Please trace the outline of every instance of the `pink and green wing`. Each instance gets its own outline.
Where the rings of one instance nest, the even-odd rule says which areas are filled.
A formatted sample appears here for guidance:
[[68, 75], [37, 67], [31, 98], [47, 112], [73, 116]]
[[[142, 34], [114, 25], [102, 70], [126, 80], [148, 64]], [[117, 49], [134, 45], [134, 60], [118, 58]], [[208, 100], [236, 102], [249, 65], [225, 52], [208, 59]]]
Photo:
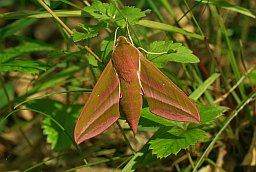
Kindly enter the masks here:
[[181, 90], [151, 62], [145, 58], [146, 57], [141, 56], [141, 65], [140, 78], [144, 94], [146, 96], [150, 111], [155, 114], [164, 118], [176, 121], [184, 122], [188, 122], [199, 123], [200, 119], [199, 113], [195, 104], [189, 99], [185, 93]]
[[113, 66], [111, 60], [110, 60], [92, 91], [80, 115], [76, 124], [74, 134], [75, 140], [78, 144], [95, 136], [96, 136], [104, 131], [112, 125], [118, 120], [120, 116], [119, 111], [119, 105], [120, 95], [118, 78]]

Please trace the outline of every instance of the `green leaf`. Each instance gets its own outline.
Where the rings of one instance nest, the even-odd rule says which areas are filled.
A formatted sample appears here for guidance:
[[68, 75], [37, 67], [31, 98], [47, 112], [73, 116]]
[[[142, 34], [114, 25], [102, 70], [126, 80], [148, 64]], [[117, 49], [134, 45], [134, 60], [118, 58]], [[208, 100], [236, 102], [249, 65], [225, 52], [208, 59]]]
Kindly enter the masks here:
[[79, 24], [79, 26], [82, 30], [84, 32], [79, 32], [74, 29], [73, 30], [73, 41], [75, 42], [82, 41], [87, 39], [92, 38], [97, 36], [100, 30], [107, 28], [107, 24], [103, 22], [99, 22], [98, 24], [94, 25], [83, 24]]
[[149, 150], [149, 144], [144, 144], [144, 145], [139, 151], [134, 154], [130, 161], [126, 164], [122, 170], [122, 172], [129, 172], [136, 171], [136, 169], [140, 169], [141, 167], [143, 168], [153, 166], [158, 164], [160, 160], [156, 158], [158, 157], [157, 156], [152, 154], [152, 151]]
[[141, 18], [145, 16], [147, 16], [145, 15], [151, 11], [149, 10], [141, 11], [141, 9], [133, 7], [127, 6], [124, 7], [124, 8], [120, 10], [121, 16], [119, 13], [115, 19], [118, 26], [122, 28], [125, 28], [126, 24], [126, 21], [125, 20], [127, 19], [129, 23], [129, 25], [135, 25], [138, 21]]
[[256, 18], [256, 16], [249, 10], [240, 6], [227, 2], [229, 1], [221, 0], [197, 0], [195, 1], [200, 1], [200, 2], [209, 4], [213, 4], [222, 8], [226, 8], [225, 9], [240, 13], [247, 16], [254, 18]]
[[3, 72], [14, 71], [18, 71], [27, 73], [32, 74], [38, 74], [41, 70], [45, 71], [46, 70], [48, 66], [42, 62], [23, 59], [15, 59], [18, 57], [24, 55], [28, 53], [39, 51], [51, 51], [55, 50], [54, 48], [48, 45], [42, 44], [44, 43], [40, 43], [32, 42], [34, 43], [29, 43], [25, 45], [22, 45], [7, 49], [0, 53], [0, 71]]
[[17, 32], [21, 31], [27, 27], [31, 25], [37, 21], [38, 21], [38, 19], [34, 19], [24, 18], [23, 19], [17, 20], [8, 25], [4, 27], [0, 28], [0, 41], [3, 41], [5, 38], [15, 34]]
[[148, 27], [153, 29], [162, 30], [162, 31], [178, 33], [184, 35], [189, 36], [189, 37], [201, 40], [205, 39], [204, 38], [204, 37], [198, 34], [184, 30], [184, 29], [176, 27], [172, 25], [167, 24], [154, 21], [148, 20], [139, 20], [137, 24], [142, 26], [144, 27]]
[[0, 108], [1, 108], [10, 103], [8, 99], [9, 96], [10, 100], [14, 99], [12, 98], [15, 97], [15, 90], [13, 82], [9, 81], [6, 83], [4, 83], [6, 84], [2, 86], [0, 90], [0, 95], [1, 99]]
[[117, 26], [124, 28], [126, 25], [126, 18], [131, 26], [137, 23], [140, 18], [145, 16], [150, 10], [142, 11], [138, 8], [126, 6], [122, 9], [118, 10], [116, 8], [113, 4], [103, 3], [99, 1], [97, 1], [93, 3], [91, 4], [93, 5], [83, 8], [83, 10], [96, 19], [97, 19], [100, 21], [116, 22]]
[[83, 8], [83, 11], [88, 13], [93, 17], [96, 19], [101, 20], [99, 21], [112, 19], [116, 18], [114, 17], [116, 13], [116, 11], [115, 7], [111, 4], [107, 3], [103, 3], [99, 1], [98, 1], [91, 3], [91, 6], [86, 6], [88, 7]]
[[98, 66], [98, 61], [94, 58], [96, 57], [94, 57], [90, 54], [88, 57], [89, 64], [96, 67]]
[[74, 72], [75, 73], [81, 69], [79, 66], [77, 66], [73, 65], [68, 68], [66, 68], [57, 73], [54, 71], [51, 73], [46, 74], [38, 80], [37, 81], [36, 85], [28, 92], [32, 93], [47, 89], [52, 87], [57, 86], [64, 83], [66, 80], [72, 76], [74, 76]]
[[191, 94], [190, 94], [189, 98], [194, 99], [192, 100], [197, 100], [207, 89], [216, 79], [219, 79], [217, 78], [221, 75], [217, 73], [212, 74], [206, 81], [205, 81]]
[[73, 31], [73, 35], [72, 35], [74, 43], [75, 42], [77, 42], [85, 40], [91, 38], [95, 37], [99, 34], [97, 33], [85, 33], [79, 32], [74, 29], [71, 31]]
[[253, 79], [249, 82], [251, 82], [255, 84], [256, 84], [256, 70], [254, 70], [250, 73], [249, 73], [248, 77], [252, 78]]
[[49, 0], [44, 0], [44, 3], [49, 6], [51, 6], [51, 1]]
[[[68, 106], [58, 101], [49, 99], [40, 99], [42, 100], [38, 100], [27, 102], [27, 106], [31, 108], [42, 112], [46, 114], [52, 116], [50, 117], [45, 117], [42, 124], [43, 132], [47, 137], [47, 142], [51, 144], [51, 148], [58, 151], [63, 151], [69, 149], [71, 145], [74, 141], [73, 140], [73, 133], [76, 120], [81, 109], [81, 105], [74, 105]], [[62, 128], [59, 127], [51, 118], [52, 118], [59, 123], [58, 124], [62, 126]], [[65, 132], [61, 129], [64, 128]]]
[[134, 170], [134, 166], [137, 162], [136, 159], [143, 156], [143, 153], [141, 152], [137, 152], [133, 157], [122, 170], [122, 172], [132, 172], [136, 170]]
[[44, 3], [49, 6], [51, 5], [51, 1], [49, 0], [44, 0]]
[[171, 41], [166, 41], [168, 42], [162, 41], [154, 41], [150, 46], [149, 51], [153, 53], [163, 53], [161, 54], [150, 54], [148, 55], [148, 59], [153, 62], [153, 63], [159, 67], [163, 67], [168, 61], [171, 61], [183, 63], [197, 63], [200, 61], [199, 60], [194, 54], [193, 55], [191, 50], [181, 45], [183, 44], [179, 43], [174, 43]]
[[208, 122], [210, 122], [216, 118], [222, 115], [223, 115], [223, 113], [227, 111], [228, 109], [229, 111], [229, 108], [224, 106], [210, 105], [208, 106], [202, 106], [198, 108], [200, 115], [200, 124], [204, 124]]
[[[21, 26], [27, 22], [31, 20], [36, 21], [38, 21], [38, 19], [45, 18], [51, 18], [52, 16], [49, 12], [45, 11], [24, 10], [20, 10], [18, 11], [3, 13], [0, 14], [0, 19], [7, 19], [5, 20], [14, 19], [18, 19], [23, 18], [21, 19], [22, 21], [18, 24], [21, 24]], [[82, 10], [71, 10], [67, 9], [65, 10], [55, 10], [54, 13], [59, 17], [88, 17], [88, 15], [84, 15]], [[51, 8], [56, 8], [57, 5], [60, 4], [59, 1], [65, 1], [63, 0], [59, 0], [54, 3], [55, 5]], [[6, 36], [14, 33], [8, 32], [7, 32], [9, 34], [6, 34], [3, 36], [8, 37]], [[18, 28], [14, 28], [17, 29], [19, 31], [24, 28], [20, 27]], [[12, 32], [16, 31], [10, 27], [9, 28]], [[81, 9], [83, 9], [78, 6], [75, 6], [76, 8]], [[1, 35], [0, 33], [0, 39], [1, 41], [3, 35]], [[9, 29], [5, 29], [5, 31], [6, 31]], [[1, 34], [1, 30], [0, 28], [0, 32]], [[25, 27], [24, 25], [23, 27]]]
[[18, 71], [31, 74], [39, 74], [40, 70], [45, 71], [47, 71], [46, 70], [48, 66], [45, 64], [39, 61], [23, 60], [13, 60], [15, 61], [11, 61], [6, 63], [1, 64], [0, 62], [0, 72], [17, 71]]
[[104, 22], [100, 22], [95, 25], [81, 24], [79, 24], [79, 27], [84, 31], [87, 33], [96, 33], [105, 28], [107, 28], [107, 24]]
[[48, 53], [48, 57], [47, 58], [49, 63], [51, 63], [56, 59], [57, 59], [66, 55], [64, 51], [61, 49], [57, 49]]
[[105, 63], [107, 59], [108, 60], [110, 60], [106, 57], [108, 57], [113, 54], [111, 54], [113, 50], [114, 43], [113, 39], [107, 40], [106, 39], [102, 41], [101, 46], [101, 51], [103, 52], [101, 58], [102, 59], [103, 59]]
[[176, 127], [172, 127], [170, 130], [170, 127], [163, 127], [158, 130], [153, 137], [155, 138], [153, 139], [149, 142], [150, 146], [149, 148], [152, 149], [152, 153], [157, 155], [158, 158], [163, 158], [168, 156], [172, 154], [176, 154], [182, 149], [188, 148], [191, 145], [193, 145], [198, 142], [203, 141], [206, 139], [206, 134], [207, 133], [202, 130], [197, 128], [186, 130]]
[[55, 49], [52, 47], [44, 44], [36, 43], [29, 43], [29, 44], [17, 46], [12, 48], [7, 49], [0, 53], [0, 64], [3, 63], [8, 62], [15, 59], [17, 57], [28, 53], [40, 51], [52, 51]]

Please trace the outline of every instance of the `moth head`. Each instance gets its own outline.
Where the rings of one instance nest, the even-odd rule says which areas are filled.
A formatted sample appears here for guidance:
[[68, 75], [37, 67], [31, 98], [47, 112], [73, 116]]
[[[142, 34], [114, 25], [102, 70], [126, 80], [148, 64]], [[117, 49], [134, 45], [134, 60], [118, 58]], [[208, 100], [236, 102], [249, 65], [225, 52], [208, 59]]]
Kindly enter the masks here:
[[131, 44], [129, 40], [125, 37], [123, 36], [119, 36], [116, 42], [116, 43], [115, 47], [116, 46], [127, 44]]

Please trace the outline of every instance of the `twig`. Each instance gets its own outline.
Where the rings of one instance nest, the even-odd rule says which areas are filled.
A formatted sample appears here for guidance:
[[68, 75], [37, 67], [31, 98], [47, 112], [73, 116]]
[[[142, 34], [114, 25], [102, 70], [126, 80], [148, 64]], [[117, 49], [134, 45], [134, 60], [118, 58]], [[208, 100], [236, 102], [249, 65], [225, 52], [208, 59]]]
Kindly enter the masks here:
[[[53, 16], [53, 18], [57, 20], [57, 22], [59, 22], [62, 27], [67, 31], [70, 37], [73, 35], [73, 31], [57, 16], [42, 0], [36, 0]], [[87, 50], [95, 59], [101, 63], [102, 63], [102, 61], [89, 47], [85, 45], [86, 46], [81, 47], [83, 46], [78, 46], [79, 48], [83, 48]]]
[[239, 85], [246, 77], [246, 76], [254, 70], [255, 66], [254, 66], [250, 68], [238, 81], [228, 92], [220, 97], [216, 100], [215, 99], [214, 104], [218, 103], [226, 99], [230, 93], [234, 91]]
[[73, 34], [72, 30], [66, 25], [65, 26], [65, 22], [64, 24], [61, 19], [46, 5], [42, 0], [38, 0], [39, 3], [54, 17], [52, 18], [55, 18], [61, 25], [68, 33], [71, 37]]

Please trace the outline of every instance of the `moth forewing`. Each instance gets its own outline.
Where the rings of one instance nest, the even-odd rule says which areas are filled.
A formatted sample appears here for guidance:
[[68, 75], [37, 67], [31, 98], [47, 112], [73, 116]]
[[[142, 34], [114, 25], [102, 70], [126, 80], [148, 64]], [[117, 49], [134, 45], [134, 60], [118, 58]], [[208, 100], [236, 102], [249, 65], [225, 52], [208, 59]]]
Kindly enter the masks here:
[[144, 57], [140, 51], [124, 37], [120, 36], [115, 42], [112, 57], [100, 77], [86, 103], [77, 121], [74, 133], [75, 140], [78, 144], [103, 132], [117, 121], [120, 115], [119, 110], [124, 114], [135, 135], [136, 133], [138, 124], [142, 109], [142, 94], [146, 97], [151, 112], [157, 115], [170, 120], [178, 121], [199, 123], [200, 119], [198, 111], [195, 104], [166, 76], [151, 62]]
[[95, 136], [106, 130], [108, 128], [120, 117], [119, 110], [119, 99], [120, 99], [118, 78], [114, 69], [111, 61], [110, 60], [102, 73], [91, 93], [83, 109], [80, 114], [75, 127], [74, 134], [75, 140], [78, 144]]

